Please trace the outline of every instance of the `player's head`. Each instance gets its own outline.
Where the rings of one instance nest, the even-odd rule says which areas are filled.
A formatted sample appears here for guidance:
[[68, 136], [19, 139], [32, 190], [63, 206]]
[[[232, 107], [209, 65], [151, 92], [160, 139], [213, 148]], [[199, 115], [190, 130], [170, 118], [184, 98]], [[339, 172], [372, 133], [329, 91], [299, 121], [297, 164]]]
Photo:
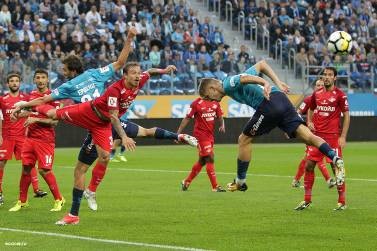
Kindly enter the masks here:
[[314, 90], [316, 91], [320, 89], [324, 86], [324, 81], [322, 79], [318, 79], [315, 83]]
[[79, 75], [83, 72], [83, 65], [79, 57], [75, 55], [68, 55], [63, 61], [63, 73], [66, 78], [71, 79]]
[[11, 93], [15, 93], [19, 91], [20, 86], [21, 82], [21, 77], [18, 73], [12, 72], [14, 73], [9, 73], [7, 76], [7, 84], [9, 89]]
[[134, 88], [138, 86], [140, 78], [141, 70], [140, 64], [137, 62], [127, 62], [123, 70], [123, 78], [125, 79], [125, 83], [128, 88]]
[[325, 88], [330, 88], [335, 84], [337, 77], [337, 72], [336, 68], [328, 66], [324, 69], [322, 79], [323, 79]]
[[199, 87], [199, 94], [202, 98], [211, 100], [220, 101], [225, 95], [225, 93], [221, 83], [219, 80], [212, 78], [202, 78]]
[[36, 69], [34, 75], [33, 80], [37, 87], [38, 91], [43, 92], [47, 90], [48, 88], [49, 79], [48, 78], [48, 73], [46, 70], [42, 69]]

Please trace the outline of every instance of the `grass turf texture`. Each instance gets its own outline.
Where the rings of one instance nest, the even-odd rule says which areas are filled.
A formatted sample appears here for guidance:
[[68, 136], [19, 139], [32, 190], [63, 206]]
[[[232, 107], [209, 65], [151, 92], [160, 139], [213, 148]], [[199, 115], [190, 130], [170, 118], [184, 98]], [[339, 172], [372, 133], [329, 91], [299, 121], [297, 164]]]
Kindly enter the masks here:
[[[328, 250], [335, 249], [358, 250], [374, 250], [377, 245], [376, 234], [376, 209], [377, 174], [376, 163], [377, 143], [348, 143], [344, 153], [347, 172], [347, 210], [340, 212], [331, 211], [336, 206], [337, 194], [336, 189], [328, 189], [319, 171], [316, 170], [317, 177], [313, 191], [313, 205], [306, 210], [298, 212], [292, 209], [303, 199], [303, 189], [294, 189], [289, 186], [298, 164], [304, 153], [304, 146], [300, 144], [255, 144], [253, 148], [253, 159], [249, 168], [248, 179], [249, 190], [245, 193], [239, 192], [215, 193], [211, 191], [208, 179], [204, 167], [200, 175], [195, 179], [187, 192], [180, 191], [180, 181], [186, 177], [197, 156], [196, 149], [185, 146], [138, 147], [136, 152], [127, 153], [128, 163], [111, 163], [106, 176], [97, 193], [98, 212], [93, 212], [88, 209], [87, 202], [83, 199], [80, 213], [81, 221], [79, 225], [60, 227], [53, 224], [70, 209], [73, 178], [73, 167], [76, 162], [78, 149], [57, 149], [54, 170], [63, 195], [68, 201], [62, 212], [49, 212], [53, 204], [52, 193], [42, 199], [34, 199], [29, 188], [29, 208], [16, 212], [7, 212], [17, 199], [20, 170], [20, 162], [10, 161], [6, 166], [4, 178], [5, 205], [0, 206], [0, 227], [83, 236], [87, 237], [174, 246], [219, 250]], [[74, 240], [56, 237], [11, 232], [0, 230], [0, 250], [42, 250], [46, 248], [50, 250], [68, 249], [75, 250], [165, 250], [158, 248], [120, 244], [102, 243], [87, 240]], [[215, 152], [216, 170], [219, 183], [224, 186], [235, 177], [237, 149], [237, 145], [216, 145]], [[49, 191], [42, 177], [39, 184], [45, 191]], [[8, 246], [13, 242], [24, 242], [26, 246]], [[91, 176], [87, 173], [87, 183]]]

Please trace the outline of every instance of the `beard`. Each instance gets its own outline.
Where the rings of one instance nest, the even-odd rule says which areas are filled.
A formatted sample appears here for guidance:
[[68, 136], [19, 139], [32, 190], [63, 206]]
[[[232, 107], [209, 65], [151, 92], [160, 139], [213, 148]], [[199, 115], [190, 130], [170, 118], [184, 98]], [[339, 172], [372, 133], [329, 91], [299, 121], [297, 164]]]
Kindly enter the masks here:
[[11, 93], [15, 93], [19, 91], [19, 87], [9, 87], [9, 89]]

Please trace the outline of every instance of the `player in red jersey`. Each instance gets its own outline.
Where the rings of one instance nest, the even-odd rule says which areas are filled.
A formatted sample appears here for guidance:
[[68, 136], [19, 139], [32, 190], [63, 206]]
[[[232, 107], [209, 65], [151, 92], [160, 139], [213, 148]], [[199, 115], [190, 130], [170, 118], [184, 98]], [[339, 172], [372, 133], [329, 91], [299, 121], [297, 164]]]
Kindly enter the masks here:
[[[122, 127], [119, 118], [125, 113], [132, 103], [141, 88], [146, 84], [150, 77], [150, 74], [162, 74], [169, 73], [176, 70], [175, 66], [170, 65], [165, 69], [151, 69], [145, 72], [141, 73], [140, 63], [135, 62], [128, 62], [124, 68], [122, 79], [109, 86], [105, 93], [93, 101], [83, 103], [69, 106], [55, 110], [50, 110], [47, 112], [50, 117], [60, 120], [64, 120], [69, 123], [89, 130], [96, 148], [98, 155], [97, 161], [92, 173], [92, 179], [90, 183], [91, 189], [96, 188], [104, 177], [110, 157], [110, 152], [112, 148], [112, 131], [111, 126], [112, 124], [127, 150], [131, 151], [135, 150], [135, 141], [127, 136]], [[85, 173], [79, 172], [75, 172], [75, 177], [73, 195], [78, 194], [77, 198], [73, 198], [71, 213], [67, 214], [64, 218], [56, 222], [57, 225], [78, 224], [79, 220], [78, 213], [83, 192], [85, 188]], [[78, 215], [72, 214], [73, 211]]]
[[223, 113], [219, 102], [213, 100], [205, 99], [200, 97], [193, 101], [186, 116], [182, 121], [177, 131], [179, 135], [188, 124], [191, 118], [194, 118], [194, 129], [193, 134], [196, 139], [197, 137], [198, 143], [199, 159], [193, 166], [191, 171], [187, 178], [181, 182], [182, 191], [186, 191], [195, 177], [199, 174], [203, 166], [206, 165], [206, 170], [212, 186], [212, 191], [217, 192], [226, 192], [226, 190], [219, 185], [218, 185], [215, 172], [214, 161], [214, 153], [213, 149], [214, 145], [214, 137], [215, 117], [220, 121], [219, 131], [225, 133], [225, 126], [223, 116], [222, 118]]
[[[301, 161], [298, 168], [295, 176], [292, 182], [292, 187], [300, 187], [300, 180], [303, 175], [304, 175], [306, 163], [307, 160], [305, 156]], [[335, 180], [331, 178], [325, 164], [324, 164], [322, 160], [321, 162], [317, 162], [317, 165], [329, 187], [330, 188], [332, 188], [335, 184]], [[307, 96], [297, 110], [297, 112], [301, 115], [306, 115], [309, 108], [310, 107], [311, 95]], [[320, 79], [316, 81], [314, 91], [316, 91], [320, 89], [324, 86], [323, 80], [321, 79]], [[308, 147], [306, 147], [306, 152], [305, 150], [306, 154], [308, 150]], [[315, 115], [312, 120], [315, 121]]]
[[[55, 202], [53, 208], [49, 211], [60, 211], [65, 202], [64, 198], [61, 196], [55, 176], [52, 170], [54, 157], [55, 139], [55, 133], [54, 128], [58, 122], [48, 118], [44, 115], [32, 112], [25, 112], [29, 115], [23, 125], [27, 127], [25, 140], [22, 149], [22, 163], [23, 169], [20, 181], [20, 190], [19, 199], [15, 206], [8, 210], [13, 212], [18, 211], [22, 208], [28, 206], [27, 196], [29, 187], [31, 182], [31, 170], [34, 169], [36, 163], [38, 160], [38, 168], [39, 172], [49, 186], [50, 190], [54, 197]], [[42, 69], [37, 69], [34, 74], [34, 81], [37, 87], [37, 90], [31, 92], [30, 99], [42, 97], [51, 93], [48, 87], [48, 72]], [[59, 107], [59, 102], [52, 102], [45, 104], [53, 107]]]
[[[4, 199], [2, 185], [4, 170], [7, 161], [12, 159], [12, 155], [15, 155], [16, 160], [20, 160], [22, 147], [25, 137], [25, 128], [23, 125], [25, 118], [14, 122], [10, 120], [10, 115], [15, 103], [22, 101], [27, 101], [28, 97], [24, 94], [20, 93], [19, 88], [20, 88], [21, 78], [19, 74], [15, 73], [12, 73], [7, 76], [7, 84], [9, 89], [9, 93], [1, 97], [0, 98], [0, 112], [3, 118], [0, 121], [0, 205], [3, 205]], [[48, 193], [39, 189], [37, 173], [36, 169], [33, 169], [31, 176], [33, 189], [35, 193], [35, 197], [44, 197]]]
[[[336, 151], [339, 156], [342, 156], [342, 149], [346, 143], [346, 138], [350, 123], [350, 119], [348, 103], [346, 94], [338, 88], [335, 85], [337, 74], [336, 68], [331, 67], [326, 67], [323, 74], [324, 88], [321, 89], [313, 93], [310, 104], [310, 108], [308, 112], [308, 125], [311, 130], [328, 142], [331, 147]], [[311, 203], [312, 188], [314, 183], [314, 167], [316, 162], [323, 160], [324, 156], [317, 148], [310, 146], [307, 153], [307, 161], [305, 174], [304, 178], [305, 182], [304, 186], [305, 190], [304, 200], [294, 209], [299, 210], [307, 208]], [[333, 210], [342, 210], [346, 209], [345, 194], [346, 187], [345, 182], [337, 183], [338, 197], [338, 202], [336, 208]], [[327, 158], [327, 162], [331, 163], [334, 174], [336, 171], [335, 166]], [[341, 116], [343, 113], [343, 124], [341, 129]], [[317, 120], [313, 120], [314, 116]]]

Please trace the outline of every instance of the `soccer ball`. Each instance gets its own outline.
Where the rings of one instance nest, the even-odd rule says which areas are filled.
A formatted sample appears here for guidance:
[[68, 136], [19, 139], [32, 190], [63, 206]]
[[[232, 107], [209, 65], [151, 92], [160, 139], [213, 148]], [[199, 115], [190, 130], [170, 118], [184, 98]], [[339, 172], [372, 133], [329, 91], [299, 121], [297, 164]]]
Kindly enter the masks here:
[[350, 34], [344, 31], [334, 31], [330, 36], [327, 42], [327, 47], [330, 52], [337, 54], [346, 54], [350, 52], [352, 48], [352, 38]]

